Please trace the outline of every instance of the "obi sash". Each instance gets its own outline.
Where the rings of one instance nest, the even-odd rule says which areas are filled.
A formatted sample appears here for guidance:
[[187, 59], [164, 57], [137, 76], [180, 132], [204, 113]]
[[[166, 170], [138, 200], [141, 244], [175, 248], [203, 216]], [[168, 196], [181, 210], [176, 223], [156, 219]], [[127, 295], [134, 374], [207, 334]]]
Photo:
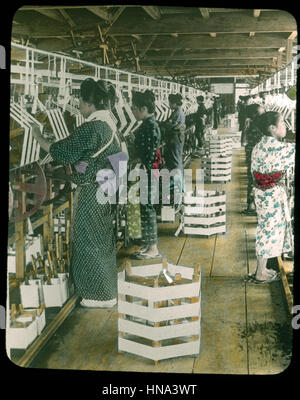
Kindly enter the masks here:
[[273, 187], [278, 183], [283, 176], [283, 172], [279, 171], [271, 174], [265, 174], [257, 172], [254, 172], [253, 176], [254, 176], [256, 187], [263, 190], [266, 189]]
[[291, 221], [290, 211], [288, 205], [288, 198], [287, 193], [286, 186], [281, 182], [280, 181], [284, 174], [284, 172], [279, 171], [274, 173], [266, 174], [260, 173], [255, 171], [253, 175], [255, 180], [256, 186], [258, 188], [262, 190], [267, 190], [265, 189], [271, 188], [277, 185], [283, 187], [284, 189], [282, 201], [286, 219], [287, 223]]

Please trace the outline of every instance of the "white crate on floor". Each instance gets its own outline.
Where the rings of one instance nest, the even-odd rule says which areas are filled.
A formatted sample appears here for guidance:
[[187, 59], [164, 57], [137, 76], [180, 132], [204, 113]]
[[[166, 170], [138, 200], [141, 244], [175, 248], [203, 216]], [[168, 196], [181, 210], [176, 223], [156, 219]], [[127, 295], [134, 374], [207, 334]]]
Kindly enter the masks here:
[[161, 221], [168, 222], [174, 222], [175, 220], [175, 208], [171, 206], [162, 206], [161, 209]]
[[36, 308], [43, 304], [44, 304], [44, 297], [42, 283], [42, 279], [29, 279], [29, 284], [28, 285], [23, 282], [20, 285], [21, 305], [22, 303], [23, 308]]
[[8, 350], [12, 349], [27, 349], [29, 345], [31, 345], [38, 335], [40, 335], [46, 324], [45, 309], [44, 304], [38, 308], [28, 309], [23, 309], [13, 320], [9, 319], [8, 327], [6, 333], [6, 345]]
[[204, 170], [204, 178], [206, 182], [214, 183], [215, 182], [223, 182], [225, 183], [231, 181], [232, 156], [225, 156], [223, 157], [219, 155], [215, 156], [216, 155], [204, 156], [201, 161], [201, 165]]
[[231, 138], [232, 142], [232, 147], [233, 149], [237, 148], [241, 148], [241, 132], [236, 132], [234, 133], [227, 133], [226, 136], [227, 137]]
[[51, 284], [43, 283], [42, 288], [43, 288], [44, 300], [46, 307], [61, 307], [65, 303], [68, 298], [70, 293], [69, 294], [68, 273], [60, 274], [58, 278], [51, 278]]
[[9, 350], [11, 348], [16, 349], [25, 349], [36, 339], [37, 335], [37, 322], [35, 319], [30, 321], [30, 317], [24, 318], [26, 317], [21, 317], [17, 319], [17, 322], [24, 324], [24, 327], [8, 327], [6, 334], [6, 345]]
[[[200, 350], [201, 286], [201, 276], [199, 267], [194, 268], [171, 264], [163, 260], [160, 262], [151, 264], [151, 260], [146, 264], [131, 267], [130, 275], [124, 270], [118, 274], [118, 291], [119, 295], [118, 308], [119, 315], [118, 324], [119, 337], [118, 342], [119, 352], [127, 352], [156, 361], [182, 356], [198, 354]], [[160, 280], [156, 280], [163, 268], [163, 264], [174, 281], [170, 284], [162, 285]], [[178, 277], [180, 273], [180, 280], [175, 280], [174, 276]]]
[[232, 151], [233, 145], [232, 139], [222, 135], [216, 135], [215, 137], [205, 141], [204, 146], [205, 153], [208, 155], [219, 156], [219, 155], [228, 156], [232, 155]]
[[184, 197], [184, 204], [182, 208], [182, 215], [181, 226], [184, 234], [191, 234], [207, 236], [219, 233], [226, 233], [226, 196], [225, 191], [198, 191], [197, 193], [193, 192], [186, 193]]
[[224, 122], [224, 127], [230, 128], [231, 127], [235, 126], [237, 117], [236, 119], [236, 117], [235, 114], [229, 114], [225, 116], [224, 120], [223, 124]]
[[37, 326], [37, 335], [40, 335], [46, 324], [45, 306], [44, 304], [37, 308], [38, 309], [32, 308], [28, 308], [24, 309], [24, 313], [35, 313], [35, 315]]

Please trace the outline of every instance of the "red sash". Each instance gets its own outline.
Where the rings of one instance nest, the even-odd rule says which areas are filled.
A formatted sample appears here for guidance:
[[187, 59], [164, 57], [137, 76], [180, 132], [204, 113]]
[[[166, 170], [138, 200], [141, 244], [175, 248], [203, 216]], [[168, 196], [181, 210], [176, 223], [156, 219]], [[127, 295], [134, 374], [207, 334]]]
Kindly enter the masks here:
[[270, 188], [275, 186], [278, 181], [282, 178], [283, 174], [283, 172], [276, 172], [272, 174], [263, 174], [258, 172], [254, 172], [254, 176], [256, 183], [256, 187], [260, 189], [265, 189]]
[[156, 158], [152, 165], [153, 167], [153, 169], [159, 169], [162, 163], [162, 159], [160, 150], [159, 148], [156, 152]]

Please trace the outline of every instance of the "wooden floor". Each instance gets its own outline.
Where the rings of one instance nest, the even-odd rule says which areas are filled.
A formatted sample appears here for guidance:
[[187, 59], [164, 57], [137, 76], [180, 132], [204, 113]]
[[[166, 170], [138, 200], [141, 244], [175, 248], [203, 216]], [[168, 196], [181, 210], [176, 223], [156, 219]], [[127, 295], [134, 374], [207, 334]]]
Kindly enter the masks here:
[[[243, 279], [244, 275], [255, 271], [255, 239], [256, 217], [246, 217], [240, 212], [245, 208], [246, 192], [246, 174], [244, 149], [234, 149], [233, 159], [232, 182], [221, 185], [205, 185], [206, 189], [219, 188], [226, 190], [227, 200], [227, 233], [208, 238], [188, 237], [181, 233], [178, 238], [174, 236], [177, 224], [159, 224], [159, 249], [171, 262], [191, 266], [202, 265], [202, 309], [200, 354], [196, 357], [181, 357], [176, 359], [160, 361], [156, 366], [153, 361], [128, 354], [117, 354], [117, 307], [111, 310], [89, 310], [76, 307], [32, 363], [31, 367], [36, 368], [117, 371], [122, 371], [207, 374], [276, 374], [286, 369], [290, 362], [292, 334], [280, 282], [264, 285], [246, 284]], [[193, 168], [200, 168], [200, 160], [194, 159], [191, 164]]]

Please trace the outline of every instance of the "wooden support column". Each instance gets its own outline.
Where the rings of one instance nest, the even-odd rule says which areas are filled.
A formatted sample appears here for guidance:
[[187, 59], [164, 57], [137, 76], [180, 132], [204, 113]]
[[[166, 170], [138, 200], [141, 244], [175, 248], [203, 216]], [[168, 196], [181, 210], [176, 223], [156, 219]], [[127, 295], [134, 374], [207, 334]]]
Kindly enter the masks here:
[[[44, 247], [44, 251], [48, 250], [52, 250], [52, 245], [53, 245], [52, 241], [53, 229], [53, 204], [49, 204], [51, 205], [45, 206], [43, 208], [43, 213], [46, 218], [46, 220], [43, 225], [43, 237], [44, 241], [43, 243]], [[49, 198], [51, 198], [52, 188], [52, 180], [48, 178], [47, 183], [47, 191], [49, 194]]]
[[286, 58], [286, 62], [289, 63], [291, 61], [292, 57], [292, 53], [293, 39], [288, 39], [287, 41]]
[[[23, 279], [25, 275], [25, 261], [26, 263], [25, 254], [25, 238], [24, 219], [19, 222], [15, 222], [15, 234], [17, 235], [16, 246], [16, 279]], [[17, 201], [18, 214], [20, 215], [25, 213], [26, 209], [25, 198], [25, 192], [18, 192]], [[20, 183], [24, 183], [25, 180], [24, 175], [20, 175]]]
[[282, 67], [283, 62], [282, 57], [282, 53], [280, 53], [277, 57], [277, 67], [280, 68]]

